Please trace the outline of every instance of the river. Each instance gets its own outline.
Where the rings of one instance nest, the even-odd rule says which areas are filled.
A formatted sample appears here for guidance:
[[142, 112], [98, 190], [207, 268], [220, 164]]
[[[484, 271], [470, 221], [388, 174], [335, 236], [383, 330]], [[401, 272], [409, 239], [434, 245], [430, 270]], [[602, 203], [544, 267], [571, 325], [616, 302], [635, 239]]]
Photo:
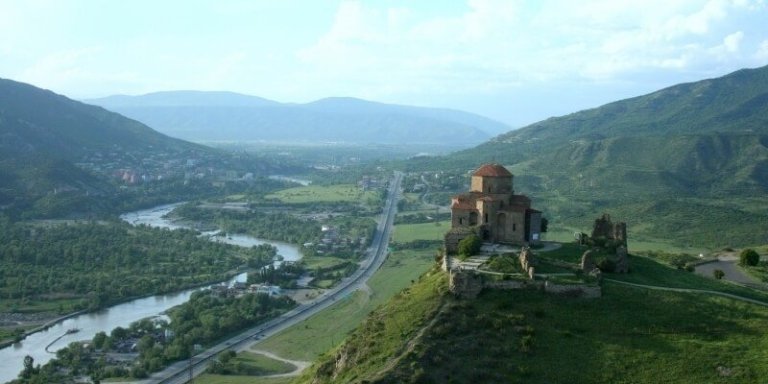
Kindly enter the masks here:
[[[202, 288], [197, 288], [170, 294], [153, 296], [134, 300], [95, 312], [79, 315], [58, 323], [46, 330], [32, 334], [20, 342], [0, 350], [0, 384], [15, 379], [22, 368], [23, 359], [27, 355], [33, 356], [35, 365], [44, 364], [55, 356], [45, 351], [46, 346], [55, 341], [48, 350], [55, 351], [64, 347], [74, 341], [91, 339], [95, 334], [101, 331], [108, 333], [116, 327], [127, 327], [133, 322], [147, 317], [158, 316], [170, 308], [186, 302], [193, 292]], [[150, 226], [175, 229], [184, 227], [162, 217], [179, 204], [171, 204], [121, 215], [122, 219], [134, 225], [144, 224]], [[277, 247], [279, 255], [286, 261], [300, 260], [301, 256], [298, 247], [291, 244], [267, 241], [240, 234], [234, 234], [226, 236], [211, 236], [210, 239], [245, 247], [268, 243]], [[246, 274], [242, 273], [229, 282], [245, 281]], [[65, 335], [67, 329], [78, 328], [79, 332]], [[216, 232], [208, 232], [203, 235], [211, 235]], [[63, 335], [60, 340], [55, 340]]]

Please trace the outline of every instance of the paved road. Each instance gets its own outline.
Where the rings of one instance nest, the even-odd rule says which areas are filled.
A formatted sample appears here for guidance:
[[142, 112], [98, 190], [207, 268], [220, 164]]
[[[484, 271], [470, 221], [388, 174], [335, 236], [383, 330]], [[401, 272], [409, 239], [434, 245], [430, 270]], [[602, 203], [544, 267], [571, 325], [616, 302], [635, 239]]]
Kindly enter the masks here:
[[221, 352], [230, 349], [237, 351], [246, 350], [258, 340], [263, 340], [310, 317], [333, 304], [338, 299], [343, 298], [362, 288], [370, 277], [378, 270], [385, 260], [388, 254], [388, 247], [398, 202], [402, 176], [401, 172], [396, 172], [390, 182], [387, 199], [366, 258], [358, 271], [346, 278], [333, 289], [329, 290], [312, 302], [303, 304], [277, 318], [248, 330], [237, 336], [232, 338], [196, 355], [190, 360], [179, 362], [154, 375], [150, 379], [140, 382], [148, 384], [183, 384], [189, 382], [192, 378], [201, 374], [207, 369], [209, 360]]
[[695, 273], [708, 277], [712, 279], [714, 270], [718, 269], [723, 271], [725, 275], [722, 279], [748, 286], [765, 289], [766, 285], [756, 278], [748, 274], [737, 264], [739, 259], [734, 253], [718, 255], [717, 259], [710, 262], [699, 264], [695, 266]]

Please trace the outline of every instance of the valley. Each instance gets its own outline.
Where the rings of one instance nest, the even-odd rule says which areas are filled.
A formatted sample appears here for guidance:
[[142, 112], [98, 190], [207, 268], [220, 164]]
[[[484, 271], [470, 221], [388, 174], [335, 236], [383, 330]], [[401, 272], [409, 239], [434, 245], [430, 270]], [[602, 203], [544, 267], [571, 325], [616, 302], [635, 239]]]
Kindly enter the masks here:
[[[145, 383], [188, 382], [190, 371], [199, 383], [240, 382], [591, 382], [656, 382], [658, 372], [668, 372], [671, 382], [757, 382], [764, 377], [762, 332], [768, 298], [765, 254], [768, 241], [766, 117], [761, 102], [768, 91], [767, 66], [688, 84], [537, 123], [490, 138], [509, 129], [476, 115], [339, 98], [292, 106], [238, 94], [172, 92], [97, 101], [144, 123], [21, 83], [0, 81], [0, 177], [0, 299], [1, 337], [15, 349], [0, 380], [16, 383], [137, 381]], [[461, 257], [460, 271], [476, 270], [482, 283], [475, 297], [465, 298], [452, 279], [459, 274], [442, 272], [449, 249], [446, 235], [459, 220], [451, 199], [474, 188], [473, 171], [490, 162], [511, 172], [509, 190], [469, 203], [468, 211], [493, 201], [533, 199], [537, 214], [495, 227], [489, 224], [474, 234], [486, 243]], [[615, 272], [604, 251], [596, 251], [595, 270], [578, 270], [589, 247], [574, 240], [605, 212], [626, 223], [623, 246], [629, 273]], [[528, 230], [540, 218], [530, 252], [542, 261], [532, 271], [523, 247], [499, 248], [485, 231]], [[285, 143], [260, 131], [289, 125], [299, 131], [278, 132], [305, 140]], [[307, 131], [325, 124], [349, 129], [321, 137]], [[23, 336], [49, 319], [79, 315], [53, 324], [47, 332]], [[597, 300], [574, 296], [570, 285], [602, 292]], [[748, 249], [757, 249], [758, 261], [749, 265], [734, 256]], [[499, 211], [511, 217], [529, 205], [516, 203]], [[155, 125], [168, 133], [212, 145], [194, 144], [153, 131]], [[65, 335], [45, 353], [43, 337]], [[208, 132], [212, 119], [221, 119], [220, 131]], [[240, 131], [262, 119], [248, 138]], [[235, 276], [241, 280], [228, 286], [217, 284]], [[119, 321], [100, 317], [103, 313], [120, 316]], [[529, 289], [495, 289], [522, 284]], [[130, 309], [144, 299], [143, 310]]]

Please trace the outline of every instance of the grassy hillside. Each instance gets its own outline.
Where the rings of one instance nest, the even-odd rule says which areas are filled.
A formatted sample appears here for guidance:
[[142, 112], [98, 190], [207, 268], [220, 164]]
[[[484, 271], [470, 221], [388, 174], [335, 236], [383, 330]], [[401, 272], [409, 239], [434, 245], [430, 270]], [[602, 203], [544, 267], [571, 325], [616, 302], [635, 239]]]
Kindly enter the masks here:
[[767, 375], [768, 337], [763, 330], [767, 324], [768, 308], [700, 294], [651, 291], [604, 282], [603, 298], [590, 300], [558, 297], [535, 291], [485, 291], [475, 300], [463, 301], [446, 294], [446, 275], [433, 270], [370, 316], [341, 347], [322, 358], [296, 382], [305, 383], [594, 383], [713, 383], [724, 382], [757, 383]]
[[588, 229], [592, 218], [605, 211], [619, 213], [622, 220], [630, 221], [633, 235], [671, 240], [681, 244], [695, 244], [712, 247], [760, 244], [768, 242], [768, 223], [765, 210], [768, 185], [768, 67], [738, 71], [724, 77], [670, 87], [651, 94], [608, 104], [597, 108], [546, 120], [505, 134], [477, 147], [442, 158], [416, 158], [402, 166], [410, 170], [471, 170], [485, 162], [499, 162], [508, 166], [515, 175], [515, 189], [532, 197], [537, 207], [549, 217], [553, 228]]

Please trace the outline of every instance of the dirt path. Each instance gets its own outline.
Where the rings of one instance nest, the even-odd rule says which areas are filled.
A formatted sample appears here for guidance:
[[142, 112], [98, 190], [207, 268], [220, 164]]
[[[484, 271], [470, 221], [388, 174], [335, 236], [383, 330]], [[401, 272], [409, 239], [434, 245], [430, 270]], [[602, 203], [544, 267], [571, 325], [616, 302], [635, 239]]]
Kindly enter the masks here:
[[639, 288], [676, 292], [705, 294], [719, 296], [729, 298], [767, 307], [768, 307], [768, 303], [761, 301], [727, 293], [717, 291], [685, 288], [675, 288], [632, 283], [606, 278], [604, 280], [628, 286]]
[[260, 354], [269, 358], [290, 364], [296, 366], [295, 370], [287, 373], [270, 375], [260, 376], [258, 378], [267, 378], [290, 377], [297, 376], [305, 369], [311, 365], [311, 362], [286, 359], [264, 350], [248, 350], [253, 353]]

